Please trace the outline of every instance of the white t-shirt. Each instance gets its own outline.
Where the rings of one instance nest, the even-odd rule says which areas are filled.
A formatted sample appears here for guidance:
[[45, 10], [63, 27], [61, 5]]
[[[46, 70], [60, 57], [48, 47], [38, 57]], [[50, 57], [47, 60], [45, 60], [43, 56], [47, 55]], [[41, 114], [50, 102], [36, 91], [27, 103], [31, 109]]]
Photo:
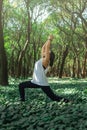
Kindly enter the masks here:
[[31, 81], [32, 83], [43, 86], [49, 86], [46, 75], [48, 68], [46, 69], [43, 68], [42, 63], [42, 59], [41, 59], [39, 60], [35, 63], [35, 65], [33, 75], [33, 79]]

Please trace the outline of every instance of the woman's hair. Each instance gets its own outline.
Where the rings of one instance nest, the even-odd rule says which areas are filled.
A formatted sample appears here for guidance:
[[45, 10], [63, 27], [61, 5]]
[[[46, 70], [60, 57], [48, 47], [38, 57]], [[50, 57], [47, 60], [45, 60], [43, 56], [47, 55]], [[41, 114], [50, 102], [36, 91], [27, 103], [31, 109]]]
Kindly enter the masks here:
[[55, 56], [54, 52], [52, 50], [50, 53], [50, 64], [48, 64], [52, 67], [54, 62]]

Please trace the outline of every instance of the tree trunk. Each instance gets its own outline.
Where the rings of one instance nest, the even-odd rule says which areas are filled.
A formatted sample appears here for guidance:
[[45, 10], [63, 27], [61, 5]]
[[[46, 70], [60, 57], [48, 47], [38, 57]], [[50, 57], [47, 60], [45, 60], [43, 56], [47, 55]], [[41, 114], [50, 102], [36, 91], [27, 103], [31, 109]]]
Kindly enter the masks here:
[[5, 50], [4, 45], [4, 40], [3, 33], [2, 20], [2, 6], [3, 2], [4, 1], [0, 0], [0, 84], [3, 85], [8, 85], [8, 76], [7, 63], [7, 59]]
[[60, 65], [61, 61], [61, 53], [60, 53], [58, 58], [57, 67], [57, 76], [59, 76]]
[[62, 78], [63, 70], [66, 58], [68, 54], [68, 46], [66, 46], [66, 48], [64, 52], [63, 51], [62, 61], [59, 74], [59, 78]]
[[85, 40], [85, 44], [86, 50], [83, 63], [83, 67], [82, 72], [83, 70], [82, 74], [82, 78], [85, 78], [86, 77], [86, 73], [87, 69], [86, 69], [87, 57], [87, 36], [86, 34]]
[[18, 62], [18, 68], [17, 77], [21, 76], [22, 63], [22, 60], [23, 58], [28, 45], [28, 39], [25, 44], [23, 49], [22, 50], [19, 55]]
[[80, 78], [81, 72], [80, 65], [80, 61], [81, 60], [77, 59], [78, 68], [77, 69], [77, 78]]
[[27, 33], [28, 31], [27, 36], [27, 40], [25, 44], [23, 49], [21, 51], [19, 55], [18, 62], [18, 70], [17, 77], [20, 77], [21, 76], [22, 66], [22, 60], [24, 56], [29, 43], [30, 43], [30, 39], [31, 27], [31, 21], [29, 20], [31, 20], [30, 16], [29, 7], [29, 1], [25, 1], [26, 6], [27, 10], [28, 20]]
[[72, 76], [71, 74], [72, 78], [75, 78], [76, 66], [76, 57], [74, 57], [73, 61], [72, 72]]
[[15, 62], [14, 58], [15, 60], [14, 55], [14, 51], [13, 49], [12, 54], [10, 58], [11, 61], [8, 66], [9, 66], [10, 70], [9, 68], [10, 74], [13, 78], [15, 75]]
[[36, 51], [36, 46], [34, 41], [33, 45], [34, 53], [34, 65], [36, 60], [36, 54], [37, 56]]
[[86, 63], [87, 57], [87, 53], [86, 51], [83, 63], [82, 76], [82, 78], [85, 78], [86, 76]]

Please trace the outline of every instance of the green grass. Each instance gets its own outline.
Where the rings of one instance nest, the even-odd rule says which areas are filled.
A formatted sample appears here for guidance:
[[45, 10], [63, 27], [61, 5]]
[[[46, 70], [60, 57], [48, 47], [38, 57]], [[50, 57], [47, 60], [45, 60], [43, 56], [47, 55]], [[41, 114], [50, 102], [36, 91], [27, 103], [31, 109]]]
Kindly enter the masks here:
[[73, 100], [73, 103], [68, 103], [52, 101], [48, 98], [46, 98], [46, 95], [40, 90], [42, 89], [26, 89], [26, 97], [27, 101], [23, 103], [22, 104], [19, 100], [19, 96], [18, 87], [19, 82], [24, 81], [23, 79], [12, 79], [12, 77], [9, 81], [9, 86], [4, 87], [0, 85], [0, 130], [87, 130], [87, 79], [74, 79], [64, 78], [66, 79], [49, 78], [49, 82], [52, 88], [56, 94], [63, 96], [71, 100]]

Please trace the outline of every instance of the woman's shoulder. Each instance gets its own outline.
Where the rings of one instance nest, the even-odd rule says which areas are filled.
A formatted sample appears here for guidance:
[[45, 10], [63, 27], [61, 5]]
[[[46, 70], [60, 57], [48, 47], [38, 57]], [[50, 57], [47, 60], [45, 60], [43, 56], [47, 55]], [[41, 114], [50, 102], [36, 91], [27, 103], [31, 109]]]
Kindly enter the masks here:
[[36, 64], [42, 64], [42, 58], [38, 60], [37, 59]]

